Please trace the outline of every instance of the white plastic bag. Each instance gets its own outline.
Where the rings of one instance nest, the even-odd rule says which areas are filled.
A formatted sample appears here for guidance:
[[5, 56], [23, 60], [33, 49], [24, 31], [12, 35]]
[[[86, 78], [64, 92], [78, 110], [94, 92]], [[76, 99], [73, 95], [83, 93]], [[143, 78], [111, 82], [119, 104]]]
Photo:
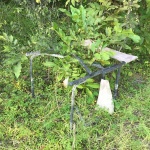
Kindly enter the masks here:
[[101, 108], [105, 109], [106, 110], [111, 114], [114, 112], [114, 105], [113, 101], [112, 94], [110, 87], [109, 81], [107, 80], [105, 80], [101, 79], [100, 86], [99, 94], [97, 102], [97, 105]]

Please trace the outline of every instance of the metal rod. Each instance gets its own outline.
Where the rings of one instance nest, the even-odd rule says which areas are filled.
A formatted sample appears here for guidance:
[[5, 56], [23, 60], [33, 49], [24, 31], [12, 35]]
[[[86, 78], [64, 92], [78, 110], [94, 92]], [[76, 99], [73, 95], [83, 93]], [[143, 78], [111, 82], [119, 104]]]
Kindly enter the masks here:
[[31, 56], [30, 58], [30, 73], [31, 87], [31, 92], [33, 99], [35, 97], [34, 90], [34, 85], [33, 72], [32, 62], [33, 58]]
[[32, 61], [33, 63], [33, 58], [39, 56], [44, 56], [45, 55], [59, 58], [64, 58], [64, 56], [58, 54], [54, 54], [40, 53], [40, 51], [34, 51], [36, 52], [31, 52], [25, 53], [27, 54], [25, 55], [30, 57], [30, 73], [31, 87], [31, 91], [32, 97], [35, 97], [34, 89], [34, 85], [33, 72], [33, 68]]
[[123, 67], [121, 66], [125, 64], [125, 62], [121, 62], [120, 64], [116, 64], [112, 66], [99, 70], [95, 72], [92, 72], [92, 73], [85, 76], [86, 77], [80, 78], [78, 79], [68, 83], [68, 85], [73, 86], [74, 85], [78, 85], [86, 81], [87, 79], [92, 78], [103, 73], [105, 74], [113, 71], [121, 67]]
[[74, 112], [75, 98], [75, 92], [77, 85], [74, 85], [72, 89], [71, 101], [71, 105], [70, 118], [70, 128], [72, 131], [73, 127], [73, 118]]
[[103, 80], [104, 78], [105, 80], [105, 73], [103, 71], [101, 76]]
[[80, 62], [81, 66], [85, 69], [88, 74], [91, 74], [92, 72], [90, 68], [88, 68], [88, 66], [81, 60], [83, 59], [81, 59], [75, 55], [73, 56]]
[[79, 117], [79, 118], [83, 123], [85, 126], [85, 121], [80, 112], [78, 107], [76, 106], [75, 108], [76, 112]]
[[104, 67], [98, 63], [95, 62], [90, 65], [100, 69], [103, 69]]
[[118, 94], [118, 88], [120, 76], [121, 67], [120, 69], [119, 67], [117, 73], [116, 77], [115, 86], [114, 94], [114, 98], [115, 100]]

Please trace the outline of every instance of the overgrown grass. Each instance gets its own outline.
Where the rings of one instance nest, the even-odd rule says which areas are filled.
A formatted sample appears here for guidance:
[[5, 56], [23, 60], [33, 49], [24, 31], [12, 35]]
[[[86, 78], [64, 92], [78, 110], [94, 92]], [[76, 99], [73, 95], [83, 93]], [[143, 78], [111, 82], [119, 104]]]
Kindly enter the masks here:
[[85, 122], [85, 125], [80, 119], [76, 112], [74, 117], [75, 125], [72, 133], [69, 126], [70, 110], [70, 94], [69, 90], [53, 88], [52, 86], [49, 86], [45, 92], [33, 99], [24, 92], [19, 91], [16, 93], [12, 93], [10, 97], [6, 97], [1, 93], [0, 105], [1, 109], [0, 123], [0, 138], [1, 142], [0, 149], [12, 149], [16, 150], [27, 149], [33, 150], [37, 149], [42, 149], [46, 150], [53, 149], [55, 150], [60, 149], [67, 149], [69, 150], [73, 148], [78, 149], [92, 149], [96, 150], [103, 149], [107, 150], [114, 149], [134, 149], [138, 150], [150, 148], [150, 132], [149, 128], [150, 122], [149, 118], [150, 100], [149, 92], [150, 90], [150, 82], [148, 82], [144, 88], [139, 88], [131, 97], [128, 92], [122, 93], [119, 99], [115, 103], [115, 112], [112, 116], [101, 110], [97, 111], [94, 104], [87, 104], [86, 99], [86, 95], [78, 95], [76, 98], [76, 104], [77, 104]]

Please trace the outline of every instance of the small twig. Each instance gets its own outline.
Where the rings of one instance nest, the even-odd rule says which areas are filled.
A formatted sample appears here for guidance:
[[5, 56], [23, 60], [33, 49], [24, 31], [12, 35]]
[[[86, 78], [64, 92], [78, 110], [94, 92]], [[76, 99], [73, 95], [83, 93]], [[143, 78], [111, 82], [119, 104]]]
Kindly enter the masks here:
[[[122, 45], [119, 49], [120, 52], [122, 49]], [[124, 41], [125, 41], [125, 40], [124, 39]]]

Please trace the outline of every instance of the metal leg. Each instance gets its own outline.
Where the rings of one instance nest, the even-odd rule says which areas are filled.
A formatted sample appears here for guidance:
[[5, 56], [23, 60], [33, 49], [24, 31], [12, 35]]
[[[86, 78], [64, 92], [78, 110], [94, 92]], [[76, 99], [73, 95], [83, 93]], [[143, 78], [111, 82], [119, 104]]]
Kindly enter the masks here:
[[105, 73], [102, 73], [101, 78], [104, 79], [105, 79]]
[[121, 67], [119, 68], [118, 69], [116, 77], [115, 86], [114, 94], [114, 98], [115, 100], [118, 94], [118, 88], [120, 76]]
[[34, 90], [34, 86], [33, 73], [32, 62], [33, 58], [31, 56], [30, 61], [30, 75], [31, 85], [31, 89], [32, 97], [34, 98], [35, 97]]
[[85, 126], [85, 121], [80, 112], [77, 106], [75, 108], [77, 114], [79, 118], [83, 123]]
[[77, 85], [74, 85], [72, 89], [71, 101], [71, 105], [70, 118], [70, 128], [72, 131], [73, 127], [73, 118], [74, 112], [75, 98], [75, 92]]

